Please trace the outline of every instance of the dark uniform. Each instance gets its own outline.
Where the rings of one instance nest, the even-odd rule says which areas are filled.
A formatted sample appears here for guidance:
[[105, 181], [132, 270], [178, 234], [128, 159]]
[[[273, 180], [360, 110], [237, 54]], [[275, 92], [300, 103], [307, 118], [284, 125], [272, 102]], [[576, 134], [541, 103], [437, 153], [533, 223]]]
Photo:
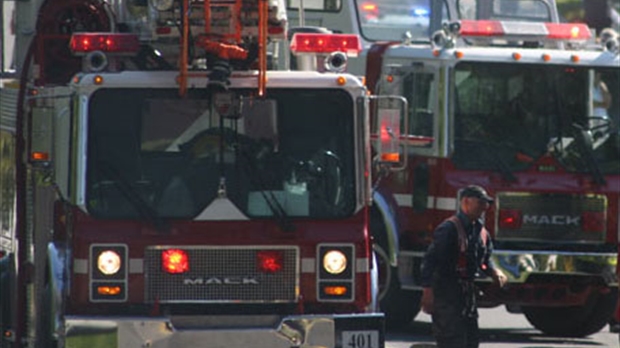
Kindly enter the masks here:
[[434, 294], [434, 301], [432, 317], [433, 323], [433, 332], [439, 348], [478, 347], [479, 343], [478, 326], [478, 316], [473, 279], [481, 269], [490, 276], [495, 269], [489, 257], [492, 251], [492, 242], [488, 236], [482, 237], [483, 224], [479, 221], [472, 222], [464, 213], [460, 212], [455, 216], [463, 226], [467, 242], [459, 242], [459, 235], [456, 224], [449, 219], [443, 222], [435, 229], [433, 241], [426, 252], [422, 268], [422, 287], [432, 287]]

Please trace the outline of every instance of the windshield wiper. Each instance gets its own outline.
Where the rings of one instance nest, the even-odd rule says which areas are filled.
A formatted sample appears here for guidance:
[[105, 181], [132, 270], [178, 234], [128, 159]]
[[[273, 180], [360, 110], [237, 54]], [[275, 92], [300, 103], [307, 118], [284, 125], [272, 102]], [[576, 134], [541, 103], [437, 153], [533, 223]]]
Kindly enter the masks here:
[[169, 232], [169, 226], [167, 222], [159, 216], [156, 210], [151, 207], [119, 171], [107, 161], [99, 161], [100, 165], [98, 167], [104, 177], [111, 179], [113, 183], [127, 200], [144, 220], [150, 223], [158, 232]]
[[574, 130], [574, 136], [577, 147], [583, 156], [583, 160], [592, 175], [593, 179], [595, 183], [601, 185], [605, 185], [606, 181], [604, 177], [601, 172], [600, 168], [594, 155], [592, 137], [588, 129], [585, 128], [578, 124], [573, 124]]

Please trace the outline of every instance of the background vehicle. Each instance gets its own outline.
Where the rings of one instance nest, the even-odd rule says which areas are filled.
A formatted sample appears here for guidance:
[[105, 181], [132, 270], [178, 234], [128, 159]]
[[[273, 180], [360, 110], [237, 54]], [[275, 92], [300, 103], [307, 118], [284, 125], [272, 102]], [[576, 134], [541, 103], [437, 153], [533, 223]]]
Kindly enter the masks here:
[[415, 43], [428, 43], [432, 34], [442, 28], [443, 23], [463, 19], [510, 19], [543, 22], [560, 22], [555, 0], [444, 0], [440, 1], [420, 0], [397, 1], [393, 0], [328, 0], [324, 1], [302, 0], [287, 0], [288, 19], [293, 26], [302, 23], [306, 26], [324, 27], [337, 33], [353, 33], [362, 36], [363, 49], [359, 56], [351, 59], [349, 63], [349, 71], [360, 76], [365, 75], [367, 53], [373, 43], [388, 41], [400, 42], [406, 40]]
[[[409, 100], [409, 128], [401, 132], [412, 142], [407, 170], [381, 182], [383, 192], [397, 201], [400, 209], [398, 273], [401, 290], [417, 290], [417, 274], [421, 257], [432, 236], [432, 228], [456, 209], [456, 189], [472, 182], [486, 187], [497, 200], [486, 220], [495, 240], [494, 262], [509, 276], [509, 284], [504, 291], [493, 287], [487, 279], [480, 279], [481, 304], [487, 306], [506, 305], [508, 310], [524, 314], [533, 326], [551, 335], [584, 336], [599, 330], [611, 319], [617, 300], [616, 254], [620, 184], [619, 100], [620, 66], [617, 41], [594, 43], [588, 27], [581, 24], [538, 23], [510, 21], [477, 21], [463, 20], [435, 33], [430, 43], [378, 44], [369, 51], [367, 84], [375, 93], [400, 94]], [[606, 85], [613, 100], [601, 114], [594, 103], [599, 97], [593, 86], [600, 86], [599, 77]], [[406, 323], [415, 313], [404, 308], [404, 312], [386, 313], [389, 322]]]
[[[383, 105], [378, 123], [399, 125], [406, 103], [402, 97], [372, 98], [358, 78], [341, 71], [347, 55], [360, 50], [355, 36], [294, 36], [291, 49], [307, 60], [318, 56], [339, 74], [313, 71], [269, 71], [268, 45], [279, 43], [287, 29], [285, 17], [277, 2], [153, 2], [52, 1], [16, 3], [19, 20], [16, 43], [19, 79], [4, 83], [0, 92], [1, 116], [0, 225], [8, 243], [1, 244], [1, 347], [171, 346], [286, 347], [296, 346], [383, 347], [383, 315], [377, 312], [377, 268], [368, 232], [371, 179], [369, 108], [371, 99]], [[398, 162], [398, 137], [375, 143]], [[395, 166], [385, 159], [374, 162], [387, 169]], [[323, 42], [340, 52], [333, 59]], [[32, 38], [24, 28], [37, 28]]]

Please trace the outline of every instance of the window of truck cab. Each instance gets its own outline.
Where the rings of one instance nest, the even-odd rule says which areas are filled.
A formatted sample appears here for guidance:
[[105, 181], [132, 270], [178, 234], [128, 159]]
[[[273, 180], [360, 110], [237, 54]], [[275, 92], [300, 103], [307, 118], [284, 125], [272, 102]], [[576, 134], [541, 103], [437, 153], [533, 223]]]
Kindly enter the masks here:
[[[277, 137], [256, 139], [251, 136], [246, 118], [222, 119], [204, 97], [204, 90], [189, 90], [187, 98], [178, 99], [178, 89], [99, 89], [91, 97], [89, 107], [87, 173], [87, 210], [95, 216], [108, 219], [153, 217], [190, 219], [200, 215], [215, 199], [225, 197], [246, 216], [253, 218], [268, 218], [282, 214], [288, 217], [337, 218], [351, 215], [356, 205], [356, 184], [354, 154], [354, 102], [351, 95], [340, 89], [269, 89], [266, 94], [277, 104]], [[250, 94], [245, 90], [238, 90], [239, 95]]]
[[378, 86], [378, 95], [396, 95], [403, 96], [407, 101], [408, 108], [406, 113], [408, 129], [404, 129], [404, 121], [401, 125], [401, 134], [409, 139], [408, 151], [413, 154], [424, 155], [435, 155], [439, 148], [440, 130], [436, 127], [440, 124], [436, 120], [436, 108], [438, 100], [438, 95], [441, 91], [439, 85], [437, 68], [430, 65], [412, 64], [412, 66], [404, 67], [394, 67], [390, 74], [384, 75]]
[[[620, 69], [608, 67], [582, 67], [557, 65], [462, 62], [456, 65], [454, 76], [454, 124], [455, 128], [453, 162], [458, 169], [497, 171], [509, 177], [511, 173], [529, 170], [542, 156], [552, 156], [565, 171], [576, 173], [620, 175], [620, 133], [618, 129], [620, 118]], [[593, 101], [598, 98], [593, 87], [598, 76], [606, 86], [612, 99], [602, 114], [593, 106]]]
[[[360, 30], [361, 35], [368, 41], [402, 41], [406, 35], [410, 35], [412, 41], [423, 42], [428, 42], [431, 35], [429, 29], [431, 14], [430, 0], [355, 0], [357, 11]], [[442, 0], [442, 20], [449, 20], [450, 16], [446, 3]]]

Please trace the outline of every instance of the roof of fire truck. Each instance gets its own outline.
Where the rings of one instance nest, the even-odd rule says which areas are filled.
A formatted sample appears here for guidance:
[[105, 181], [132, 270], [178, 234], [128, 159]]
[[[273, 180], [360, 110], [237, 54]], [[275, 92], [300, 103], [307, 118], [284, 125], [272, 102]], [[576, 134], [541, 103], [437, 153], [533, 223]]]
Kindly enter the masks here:
[[[97, 73], [79, 73], [73, 80], [73, 85], [82, 88], [103, 88], [107, 86], [114, 87], [138, 88], [142, 87], [157, 88], [178, 88], [177, 78], [178, 71], [151, 71], [147, 73], [140, 71], [125, 71], [117, 73], [104, 75]], [[267, 88], [330, 88], [358, 89], [363, 87], [361, 80], [347, 73], [335, 74], [326, 74], [315, 71], [267, 71]], [[232, 73], [229, 79], [231, 88], [257, 88], [257, 71], [239, 71]], [[188, 78], [188, 89], [196, 88], [201, 89], [205, 87], [208, 78], [205, 73], [202, 77], [194, 75]], [[300, 80], [304, 81], [300, 87]]]
[[[308, 32], [304, 31], [289, 37], [284, 0], [151, 0], [140, 2], [121, 0], [105, 5], [99, 0], [68, 0], [64, 3], [51, 5], [44, 3], [42, 19], [37, 23], [37, 33], [34, 57], [34, 63], [41, 67], [41, 73], [36, 78], [35, 85], [56, 84], [66, 84], [75, 73], [97, 73], [127, 71], [147, 71], [154, 76], [156, 71], [172, 71], [178, 74], [177, 82], [182, 96], [191, 85], [191, 79], [208, 76], [213, 81], [218, 75], [224, 84], [231, 73], [241, 73], [246, 78], [254, 75], [242, 73], [253, 71], [257, 78], [259, 95], [264, 93], [267, 71], [273, 69], [278, 45], [290, 46], [290, 53], [305, 63], [311, 55], [314, 62], [308, 66], [320, 71], [343, 72], [346, 68], [347, 57], [356, 56], [361, 49], [360, 38], [355, 35]], [[67, 7], [85, 7], [84, 11], [93, 13], [74, 19], [79, 23], [63, 32], [62, 39], [56, 38], [57, 34], [52, 29], [57, 27], [55, 12], [63, 11]], [[86, 21], [96, 20], [97, 25], [87, 25]], [[287, 78], [295, 79], [296, 75], [288, 73]]]

